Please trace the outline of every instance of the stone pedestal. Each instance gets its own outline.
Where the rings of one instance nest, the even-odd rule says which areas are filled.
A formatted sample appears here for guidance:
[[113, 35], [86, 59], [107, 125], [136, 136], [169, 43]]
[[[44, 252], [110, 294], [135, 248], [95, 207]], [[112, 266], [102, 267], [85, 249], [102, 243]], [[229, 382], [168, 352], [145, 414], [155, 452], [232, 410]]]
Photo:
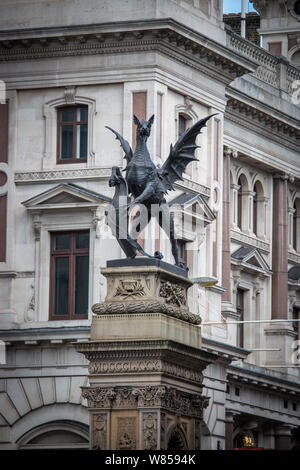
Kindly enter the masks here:
[[90, 386], [83, 389], [83, 396], [87, 399], [90, 416], [90, 439], [91, 449], [115, 449], [142, 450], [162, 449], [175, 450], [200, 448], [200, 427], [203, 410], [208, 404], [208, 399], [202, 396], [203, 369], [215, 360], [215, 355], [201, 350], [201, 333], [199, 316], [190, 313], [186, 302], [187, 290], [192, 284], [183, 270], [158, 260], [139, 258], [134, 260], [120, 260], [108, 261], [107, 268], [101, 270], [107, 280], [107, 295], [105, 301], [93, 306], [93, 317], [90, 342], [77, 344], [77, 351], [83, 353], [89, 361], [89, 380]]

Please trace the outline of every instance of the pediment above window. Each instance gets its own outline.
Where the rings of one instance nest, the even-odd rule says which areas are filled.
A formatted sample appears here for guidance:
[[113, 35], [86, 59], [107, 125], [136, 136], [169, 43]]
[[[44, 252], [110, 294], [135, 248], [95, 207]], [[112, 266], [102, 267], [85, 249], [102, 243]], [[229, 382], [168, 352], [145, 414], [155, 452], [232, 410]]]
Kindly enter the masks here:
[[[177, 237], [189, 241], [193, 241], [196, 239], [197, 235], [203, 237], [205, 232], [204, 230], [206, 226], [214, 221], [216, 217], [214, 213], [202, 195], [192, 193], [184, 192], [179, 195], [169, 202], [170, 211], [174, 214], [175, 229], [177, 233]], [[178, 235], [181, 230], [182, 236]], [[178, 229], [179, 225], [181, 229]]]
[[242, 246], [235, 251], [235, 252], [231, 254], [231, 261], [233, 265], [240, 266], [242, 269], [244, 271], [255, 274], [261, 273], [267, 276], [271, 275], [271, 271], [269, 266], [267, 262], [262, 254], [259, 249], [249, 246]]
[[112, 200], [104, 195], [95, 192], [74, 184], [68, 183], [64, 183], [56, 186], [29, 199], [21, 203], [31, 212], [37, 211], [50, 210], [65, 210], [85, 208], [91, 209], [95, 209], [100, 205], [104, 203], [108, 203]]

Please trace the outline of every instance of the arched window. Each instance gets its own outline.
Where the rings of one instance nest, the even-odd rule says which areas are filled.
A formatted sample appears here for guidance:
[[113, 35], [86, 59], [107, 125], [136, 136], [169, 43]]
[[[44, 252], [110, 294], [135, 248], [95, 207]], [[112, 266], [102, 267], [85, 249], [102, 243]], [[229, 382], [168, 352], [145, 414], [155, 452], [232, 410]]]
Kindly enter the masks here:
[[257, 188], [257, 184], [255, 184], [254, 189], [253, 204], [253, 232], [256, 236], [257, 234], [257, 227], [258, 223], [257, 218], [258, 213]]
[[237, 225], [241, 230], [242, 228], [242, 181], [241, 176], [238, 181], [238, 187], [239, 185], [237, 196]]
[[293, 210], [294, 208], [293, 219], [293, 247], [296, 251], [300, 251], [300, 198], [297, 198], [294, 203]]
[[[183, 135], [186, 130], [191, 127], [192, 123], [192, 120], [186, 115], [182, 113], [178, 113], [178, 127], [177, 131], [178, 135], [178, 139], [181, 135]], [[187, 166], [184, 173], [189, 176], [192, 177], [192, 172], [193, 164], [192, 162], [187, 165]]]
[[180, 137], [191, 125], [191, 119], [182, 113], [179, 113], [178, 118], [178, 137]]
[[252, 222], [252, 230], [255, 235], [259, 237], [264, 237], [266, 231], [265, 222], [265, 207], [266, 199], [264, 195], [263, 187], [260, 181], [256, 181], [253, 189]]

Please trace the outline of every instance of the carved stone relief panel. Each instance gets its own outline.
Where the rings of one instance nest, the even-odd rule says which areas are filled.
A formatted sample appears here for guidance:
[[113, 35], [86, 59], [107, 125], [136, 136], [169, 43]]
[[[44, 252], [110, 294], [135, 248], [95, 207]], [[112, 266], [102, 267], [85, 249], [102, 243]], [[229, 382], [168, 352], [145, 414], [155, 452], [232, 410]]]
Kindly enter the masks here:
[[132, 417], [128, 418], [124, 417], [117, 417], [117, 449], [122, 450], [136, 450], [136, 418]]
[[103, 450], [107, 449], [107, 413], [100, 413], [98, 414], [92, 414], [92, 418], [91, 441], [91, 450]]
[[142, 412], [142, 427], [143, 445], [143, 449], [148, 450], [153, 450], [157, 449], [158, 443], [158, 413], [152, 412]]

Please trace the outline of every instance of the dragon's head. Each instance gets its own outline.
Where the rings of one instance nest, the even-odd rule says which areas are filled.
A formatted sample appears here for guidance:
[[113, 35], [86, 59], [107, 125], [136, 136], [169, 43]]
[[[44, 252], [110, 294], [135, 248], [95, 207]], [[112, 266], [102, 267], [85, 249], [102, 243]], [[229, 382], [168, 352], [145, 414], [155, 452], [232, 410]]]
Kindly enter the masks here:
[[111, 176], [109, 180], [109, 186], [112, 187], [116, 186], [120, 184], [123, 178], [120, 171], [119, 167], [114, 166], [113, 168], [112, 166], [112, 171]]
[[148, 121], [146, 120], [139, 120], [134, 114], [134, 123], [136, 124], [137, 128], [137, 135], [145, 136], [148, 137], [150, 136], [151, 128], [152, 125], [154, 120], [154, 115], [152, 115]]

